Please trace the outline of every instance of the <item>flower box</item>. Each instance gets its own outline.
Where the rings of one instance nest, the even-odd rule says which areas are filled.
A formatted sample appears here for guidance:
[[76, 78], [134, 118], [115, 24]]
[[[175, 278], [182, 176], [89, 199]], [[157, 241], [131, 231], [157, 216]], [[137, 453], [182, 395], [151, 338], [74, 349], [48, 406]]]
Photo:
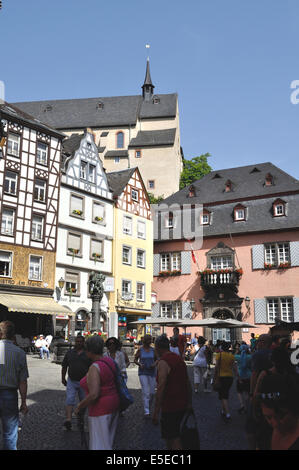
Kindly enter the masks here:
[[101, 254], [99, 253], [93, 253], [92, 256], [95, 260], [98, 259], [102, 258], [101, 257]]
[[103, 217], [99, 217], [97, 216], [93, 219], [98, 222], [103, 221]]
[[73, 210], [72, 214], [73, 213], [75, 215], [82, 216], [83, 215], [83, 211], [79, 210]]
[[269, 263], [264, 263], [264, 269], [270, 270], [271, 269], [275, 268], [275, 266]]
[[68, 248], [68, 250], [71, 254], [72, 252], [72, 255], [77, 255], [80, 251], [77, 249], [72, 248]]
[[281, 270], [290, 268], [291, 266], [290, 262], [286, 262], [284, 263], [280, 263], [278, 267], [278, 269], [280, 269]]

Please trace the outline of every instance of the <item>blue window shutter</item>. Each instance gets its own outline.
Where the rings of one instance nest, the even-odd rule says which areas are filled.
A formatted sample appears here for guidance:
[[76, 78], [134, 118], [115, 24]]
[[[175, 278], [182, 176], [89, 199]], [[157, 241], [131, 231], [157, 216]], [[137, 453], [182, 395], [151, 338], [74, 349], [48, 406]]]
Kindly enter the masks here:
[[191, 251], [184, 251], [182, 252], [181, 253], [181, 274], [191, 274]]
[[156, 276], [158, 276], [160, 271], [160, 254], [154, 254], [153, 267], [153, 271], [154, 271], [153, 275]]
[[265, 259], [264, 250], [265, 252], [264, 245], [260, 244], [262, 245], [256, 245], [252, 246], [252, 269], [263, 269], [264, 267]]
[[299, 322], [299, 298], [295, 298], [297, 297], [293, 298], [293, 308], [294, 318], [294, 322]]
[[299, 266], [299, 241], [292, 241], [294, 242], [290, 242], [290, 252], [291, 262], [291, 266]]
[[265, 298], [261, 299], [254, 299], [254, 305], [255, 323], [258, 324], [266, 324], [268, 323], [267, 306], [267, 302]]
[[160, 315], [160, 304], [159, 302], [155, 304], [152, 307], [152, 318], [158, 318]]
[[186, 301], [188, 302], [182, 302], [182, 319], [192, 319], [192, 313], [190, 305], [190, 302]]

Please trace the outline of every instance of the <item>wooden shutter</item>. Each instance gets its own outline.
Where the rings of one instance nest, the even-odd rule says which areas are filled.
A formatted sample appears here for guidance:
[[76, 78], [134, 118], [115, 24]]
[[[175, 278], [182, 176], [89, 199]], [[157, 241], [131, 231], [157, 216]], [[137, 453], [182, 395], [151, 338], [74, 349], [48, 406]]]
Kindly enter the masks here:
[[265, 253], [264, 255], [265, 249], [263, 244], [259, 245], [256, 245], [252, 246], [252, 269], [262, 269], [264, 268], [265, 258]]
[[160, 254], [154, 254], [153, 265], [153, 274], [154, 276], [158, 276], [160, 271]]
[[191, 251], [185, 251], [181, 252], [181, 273], [184, 274], [191, 274]]
[[182, 319], [192, 319], [192, 313], [190, 305], [190, 302], [186, 301], [184, 302], [182, 302]]
[[294, 322], [299, 322], [299, 297], [297, 298], [295, 298], [297, 297], [293, 298], [293, 310], [294, 318]]
[[299, 266], [299, 241], [293, 241], [295, 242], [290, 242], [290, 252], [291, 262], [291, 266]]
[[255, 323], [258, 324], [264, 324], [268, 323], [267, 306], [267, 302], [265, 298], [261, 299], [254, 299], [254, 305]]
[[152, 318], [158, 318], [160, 315], [160, 304], [159, 302], [155, 304], [152, 307]]

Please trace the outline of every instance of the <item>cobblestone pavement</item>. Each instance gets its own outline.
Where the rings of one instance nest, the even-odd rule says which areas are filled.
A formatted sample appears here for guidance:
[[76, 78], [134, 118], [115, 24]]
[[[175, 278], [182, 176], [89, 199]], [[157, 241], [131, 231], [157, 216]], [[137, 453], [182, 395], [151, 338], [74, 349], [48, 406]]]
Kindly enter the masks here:
[[[76, 425], [76, 419], [73, 418], [72, 431], [66, 431], [63, 426], [64, 418], [65, 388], [61, 383], [61, 366], [47, 360], [41, 360], [36, 356], [27, 356], [30, 377], [28, 383], [28, 400], [29, 414], [24, 418], [23, 426], [19, 434], [18, 449], [23, 450], [82, 450], [80, 433]], [[215, 392], [194, 394], [193, 399], [193, 405], [197, 418], [201, 441], [201, 450], [240, 450], [247, 449], [246, 437], [244, 430], [245, 417], [237, 412], [239, 406], [235, 386], [233, 384], [230, 401], [232, 418], [231, 423], [225, 424], [220, 417], [220, 403]], [[135, 400], [134, 404], [126, 411], [124, 417], [119, 418], [119, 424], [116, 436], [115, 446], [117, 450], [164, 450], [164, 442], [160, 436], [160, 428], [152, 424], [150, 420], [145, 420], [143, 416], [142, 399], [137, 370], [133, 365], [128, 368], [128, 386]], [[192, 366], [188, 368], [191, 380], [192, 378]]]

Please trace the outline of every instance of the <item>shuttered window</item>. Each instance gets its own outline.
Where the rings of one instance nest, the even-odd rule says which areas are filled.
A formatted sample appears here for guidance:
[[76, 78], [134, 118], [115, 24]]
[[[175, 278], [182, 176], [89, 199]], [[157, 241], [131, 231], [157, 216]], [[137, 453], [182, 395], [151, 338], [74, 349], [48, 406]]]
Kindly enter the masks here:
[[65, 285], [65, 294], [72, 295], [78, 295], [80, 292], [80, 274], [78, 273], [70, 272], [66, 272], [65, 277], [66, 280]]
[[70, 197], [70, 213], [73, 215], [83, 215], [83, 204], [84, 200], [83, 197], [82, 197], [75, 195], [72, 194]]
[[81, 235], [74, 234], [72, 233], [68, 233], [68, 245], [67, 243], [68, 252], [70, 252], [76, 255], [80, 253], [81, 251]]
[[104, 219], [105, 211], [105, 209], [104, 205], [94, 202], [93, 205], [93, 220], [96, 222], [102, 222]]
[[103, 241], [101, 240], [96, 240], [92, 239], [91, 242], [91, 257], [94, 258], [101, 258], [103, 255]]

